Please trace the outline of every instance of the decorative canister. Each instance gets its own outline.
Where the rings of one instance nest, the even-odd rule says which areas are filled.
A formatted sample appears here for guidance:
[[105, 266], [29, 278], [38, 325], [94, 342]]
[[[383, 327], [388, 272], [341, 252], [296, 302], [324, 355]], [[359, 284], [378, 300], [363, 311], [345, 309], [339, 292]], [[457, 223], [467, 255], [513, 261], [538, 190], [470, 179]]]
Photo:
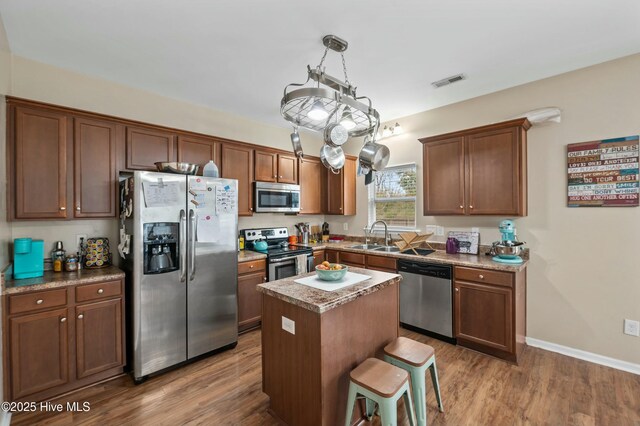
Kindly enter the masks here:
[[70, 272], [77, 271], [78, 269], [78, 259], [76, 255], [68, 255], [66, 259], [64, 267], [65, 267], [65, 271]]

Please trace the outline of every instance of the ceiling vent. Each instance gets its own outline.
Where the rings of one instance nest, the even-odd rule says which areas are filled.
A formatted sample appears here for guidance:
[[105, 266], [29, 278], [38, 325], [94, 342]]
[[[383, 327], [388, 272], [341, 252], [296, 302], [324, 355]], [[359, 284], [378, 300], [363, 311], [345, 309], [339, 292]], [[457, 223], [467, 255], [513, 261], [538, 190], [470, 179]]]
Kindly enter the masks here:
[[453, 76], [452, 76], [430, 83], [436, 88], [438, 88], [452, 84], [466, 79], [466, 76], [463, 74], [458, 74]]

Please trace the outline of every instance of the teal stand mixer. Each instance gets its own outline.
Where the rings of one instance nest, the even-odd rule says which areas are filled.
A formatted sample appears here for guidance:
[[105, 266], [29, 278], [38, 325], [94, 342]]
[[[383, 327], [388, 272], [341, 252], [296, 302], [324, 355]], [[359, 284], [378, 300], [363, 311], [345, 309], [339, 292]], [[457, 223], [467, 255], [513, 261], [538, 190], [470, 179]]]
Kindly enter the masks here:
[[517, 240], [517, 235], [515, 226], [512, 220], [508, 219], [500, 221], [499, 230], [502, 236], [502, 240], [494, 242], [492, 246], [491, 252], [495, 256], [491, 259], [497, 262], [509, 264], [519, 264], [524, 262], [520, 255], [523, 249], [524, 243]]

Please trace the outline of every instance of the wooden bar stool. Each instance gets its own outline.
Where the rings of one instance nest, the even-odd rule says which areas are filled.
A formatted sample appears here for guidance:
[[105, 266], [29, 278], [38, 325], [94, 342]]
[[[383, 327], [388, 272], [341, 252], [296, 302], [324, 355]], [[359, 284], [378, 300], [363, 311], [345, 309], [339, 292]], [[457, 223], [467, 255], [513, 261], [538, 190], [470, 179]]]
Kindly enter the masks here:
[[397, 402], [400, 397], [404, 397], [404, 403], [411, 426], [415, 426], [415, 420], [408, 373], [402, 369], [375, 358], [368, 358], [350, 373], [350, 381], [345, 426], [349, 426], [353, 413], [353, 408], [357, 395], [361, 395], [367, 398], [367, 408], [371, 407], [371, 411], [367, 414], [372, 414], [371, 401], [378, 403], [382, 426], [397, 426]]
[[427, 421], [425, 373], [429, 368], [435, 393], [440, 412], [444, 412], [440, 391], [434, 349], [430, 346], [404, 337], [400, 337], [395, 340], [384, 347], [384, 360], [409, 372], [411, 379], [411, 384], [418, 426], [426, 426]]

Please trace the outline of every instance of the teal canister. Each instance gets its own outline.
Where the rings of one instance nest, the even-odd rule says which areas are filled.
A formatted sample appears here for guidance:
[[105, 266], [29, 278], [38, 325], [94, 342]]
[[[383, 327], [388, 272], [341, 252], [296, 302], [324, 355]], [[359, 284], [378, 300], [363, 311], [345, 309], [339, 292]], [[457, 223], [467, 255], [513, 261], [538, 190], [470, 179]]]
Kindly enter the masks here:
[[43, 276], [44, 266], [44, 240], [34, 240], [30, 238], [18, 238], [14, 240], [14, 257], [13, 274], [15, 279], [23, 279]]

